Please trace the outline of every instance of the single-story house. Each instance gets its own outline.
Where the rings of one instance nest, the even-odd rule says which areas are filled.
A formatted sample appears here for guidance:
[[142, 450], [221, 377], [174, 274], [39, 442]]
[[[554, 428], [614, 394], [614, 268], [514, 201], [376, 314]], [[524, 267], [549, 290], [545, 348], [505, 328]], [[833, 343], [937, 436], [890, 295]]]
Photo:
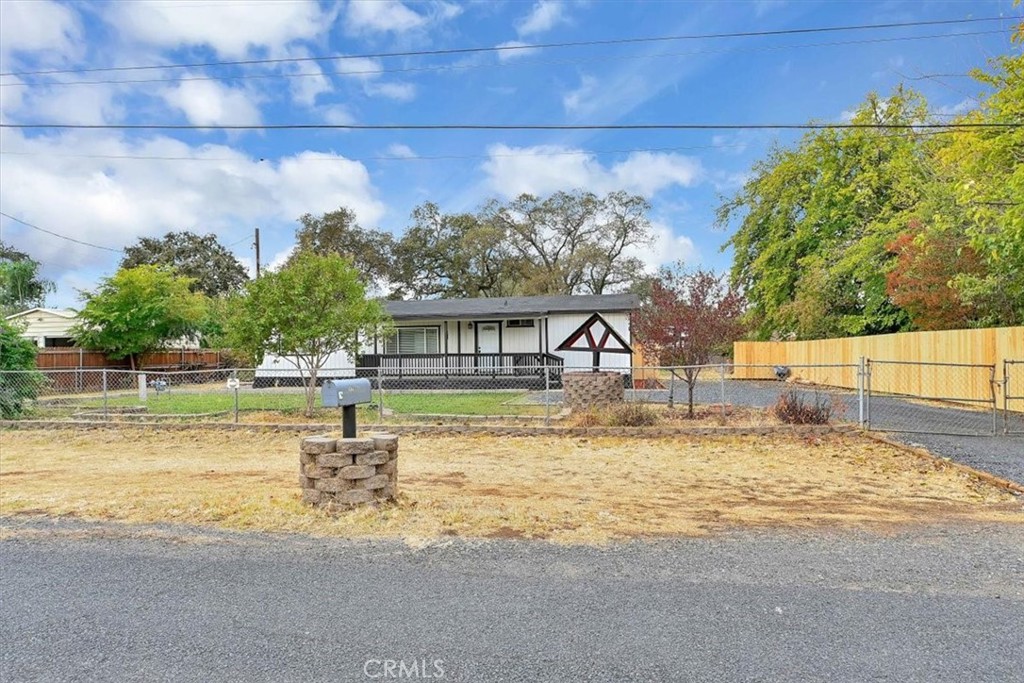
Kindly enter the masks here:
[[[503, 378], [501, 385], [531, 386], [543, 381], [543, 366], [553, 367], [560, 374], [561, 370], [593, 368], [596, 359], [602, 368], [617, 369], [628, 375], [632, 364], [630, 313], [639, 306], [638, 298], [631, 294], [446, 299], [386, 302], [386, 309], [394, 321], [395, 333], [385, 338], [365, 339], [355, 359], [343, 351], [333, 355], [325, 365], [321, 377], [367, 376], [373, 378], [380, 372], [391, 380], [405, 380], [407, 385], [437, 386], [445, 379], [459, 385], [497, 386], [494, 380]], [[300, 377], [294, 365], [285, 358], [268, 356], [257, 370], [255, 385], [291, 384]]]
[[36, 345], [41, 348], [68, 347], [74, 346], [74, 341], [69, 332], [71, 328], [77, 321], [75, 311], [63, 309], [34, 308], [7, 316], [6, 320], [20, 326], [24, 326], [20, 336], [33, 340]]

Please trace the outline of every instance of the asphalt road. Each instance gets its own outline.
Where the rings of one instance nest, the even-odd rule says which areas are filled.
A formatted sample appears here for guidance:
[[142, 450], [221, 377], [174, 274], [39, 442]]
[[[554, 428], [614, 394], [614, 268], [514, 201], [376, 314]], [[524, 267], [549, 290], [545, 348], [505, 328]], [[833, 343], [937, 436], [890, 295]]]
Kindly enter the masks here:
[[904, 535], [740, 533], [711, 538], [617, 545], [605, 549], [571, 548], [524, 541], [457, 542], [414, 549], [392, 542], [357, 543], [268, 535], [145, 529], [134, 538], [123, 527], [7, 519], [8, 539], [1, 542], [0, 677], [3, 681], [390, 681], [416, 664], [420, 680], [487, 681], [688, 681], [1024, 681], [1024, 528], [1008, 526], [918, 530]]

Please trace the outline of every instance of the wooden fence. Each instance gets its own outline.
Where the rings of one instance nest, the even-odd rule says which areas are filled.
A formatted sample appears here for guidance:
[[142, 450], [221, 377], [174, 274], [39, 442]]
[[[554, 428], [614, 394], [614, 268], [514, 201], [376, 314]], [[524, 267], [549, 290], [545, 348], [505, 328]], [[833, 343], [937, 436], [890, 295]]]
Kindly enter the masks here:
[[[165, 370], [213, 369], [221, 367], [227, 358], [220, 350], [193, 349], [180, 349], [154, 352], [143, 354], [138, 360], [138, 369]], [[38, 369], [126, 369], [131, 366], [127, 358], [114, 361], [107, 358], [104, 353], [77, 348], [49, 348], [39, 350], [36, 360]]]
[[[817, 384], [849, 388], [857, 388], [857, 365], [861, 357], [875, 361], [898, 361], [916, 363], [994, 365], [997, 393], [1003, 378], [1003, 359], [1024, 359], [1024, 327], [1017, 327], [916, 332], [836, 339], [778, 342], [735, 342], [734, 347], [734, 377], [742, 379], [770, 379], [775, 377], [772, 366], [780, 365], [791, 367], [793, 378]], [[924, 397], [992, 400], [992, 388], [987, 371], [979, 369], [930, 366], [889, 366], [883, 363], [872, 374], [872, 390]], [[766, 366], [762, 367], [742, 367], [746, 365]], [[825, 367], [839, 365], [846, 367]]]

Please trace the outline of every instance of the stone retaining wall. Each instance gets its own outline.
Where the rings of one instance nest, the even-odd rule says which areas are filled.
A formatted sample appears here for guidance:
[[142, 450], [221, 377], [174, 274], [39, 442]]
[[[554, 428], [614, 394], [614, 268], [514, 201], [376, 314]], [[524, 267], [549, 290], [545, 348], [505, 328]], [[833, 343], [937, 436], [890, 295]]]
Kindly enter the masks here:
[[625, 394], [625, 384], [623, 375], [617, 372], [569, 372], [563, 373], [562, 378], [564, 393], [564, 403], [567, 408], [574, 411], [604, 406], [614, 403], [623, 403]]
[[335, 438], [328, 436], [315, 436], [302, 439], [300, 451], [300, 483], [304, 502], [325, 508], [346, 507], [394, 500], [397, 494], [398, 478], [397, 460], [398, 456], [398, 436], [381, 434], [363, 438]]

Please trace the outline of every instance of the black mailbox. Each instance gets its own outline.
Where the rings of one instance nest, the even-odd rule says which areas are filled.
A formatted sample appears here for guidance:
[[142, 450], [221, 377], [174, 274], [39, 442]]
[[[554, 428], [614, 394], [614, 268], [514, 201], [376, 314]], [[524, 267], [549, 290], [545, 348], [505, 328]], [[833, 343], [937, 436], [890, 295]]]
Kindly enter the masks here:
[[372, 402], [372, 389], [369, 380], [362, 378], [334, 380], [324, 380], [321, 387], [322, 406], [327, 407], [342, 407], [343, 438], [354, 438], [356, 434], [356, 405]]

